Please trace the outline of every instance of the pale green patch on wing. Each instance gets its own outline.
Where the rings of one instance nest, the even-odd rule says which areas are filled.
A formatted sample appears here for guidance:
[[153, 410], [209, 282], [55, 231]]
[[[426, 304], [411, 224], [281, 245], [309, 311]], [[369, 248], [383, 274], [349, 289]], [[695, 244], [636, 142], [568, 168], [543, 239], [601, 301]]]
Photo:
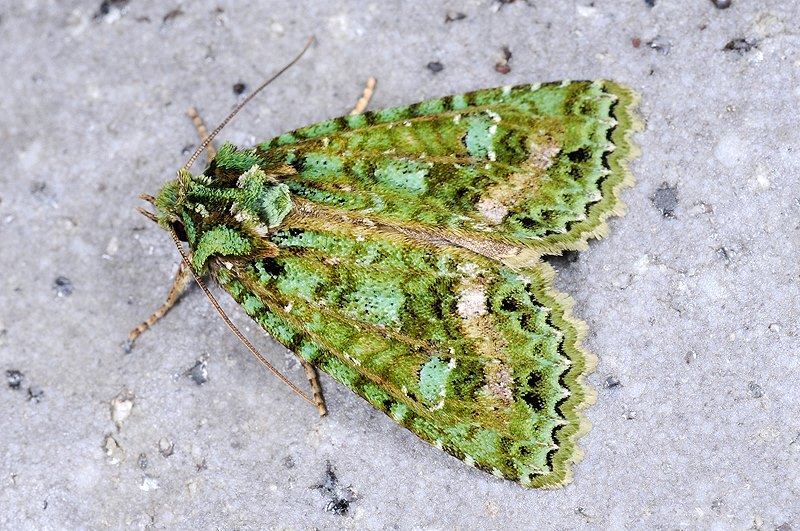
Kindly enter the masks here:
[[400, 280], [396, 277], [376, 280], [371, 278], [359, 284], [357, 288], [343, 297], [342, 312], [349, 316], [374, 325], [387, 326], [397, 325], [400, 321], [400, 317], [405, 299], [404, 291], [400, 285]]
[[430, 404], [436, 404], [440, 403], [444, 406], [444, 399], [447, 395], [446, 390], [446, 386], [449, 374], [455, 366], [455, 361], [454, 359], [452, 365], [444, 362], [437, 357], [432, 357], [429, 361], [424, 364], [420, 370], [419, 375], [419, 385], [423, 400]]
[[433, 163], [429, 163], [405, 159], [387, 159], [376, 164], [374, 171], [374, 175], [377, 182], [386, 188], [417, 195], [424, 193], [427, 188], [426, 180]]

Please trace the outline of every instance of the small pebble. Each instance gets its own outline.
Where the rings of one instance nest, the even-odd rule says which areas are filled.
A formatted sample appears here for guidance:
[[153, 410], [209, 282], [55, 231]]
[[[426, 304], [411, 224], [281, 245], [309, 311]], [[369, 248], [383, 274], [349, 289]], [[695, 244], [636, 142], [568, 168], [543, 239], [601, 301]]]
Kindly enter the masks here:
[[444, 68], [444, 67], [441, 62], [435, 61], [437, 62], [430, 62], [427, 64], [427, 68], [433, 73], [435, 74], [441, 72]]
[[71, 295], [73, 292], [74, 287], [72, 281], [68, 278], [64, 276], [58, 276], [53, 283], [53, 289], [55, 290], [58, 297], [65, 297]]
[[163, 436], [159, 441], [158, 445], [159, 451], [164, 458], [171, 456], [174, 452], [174, 442]]
[[22, 382], [24, 378], [24, 374], [19, 371], [14, 369], [6, 370], [6, 378], [8, 386], [13, 390], [20, 390]]

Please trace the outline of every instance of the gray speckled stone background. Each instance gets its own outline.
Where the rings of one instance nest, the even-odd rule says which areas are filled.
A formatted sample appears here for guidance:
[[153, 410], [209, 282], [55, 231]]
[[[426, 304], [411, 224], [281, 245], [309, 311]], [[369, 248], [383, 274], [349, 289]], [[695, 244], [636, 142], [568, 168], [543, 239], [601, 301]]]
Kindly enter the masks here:
[[[158, 2], [22, 0], [0, 4], [0, 241], [0, 384], [0, 527], [42, 529], [311, 528], [778, 529], [800, 529], [800, 344], [798, 340], [800, 212], [800, 16], [792, 0], [734, 1], [730, 9], [718, 9], [709, 1], [374, 1]], [[581, 443], [587, 458], [575, 468], [575, 482], [558, 491], [531, 491], [470, 468], [420, 441], [325, 376], [323, 382], [331, 414], [323, 419], [249, 356], [196, 288], [126, 356], [120, 346], [127, 332], [163, 300], [179, 257], [167, 235], [134, 211], [139, 192], [153, 192], [183, 164], [198, 139], [183, 110], [194, 103], [211, 125], [222, 119], [239, 99], [232, 87], [241, 81], [251, 88], [292, 57], [312, 32], [319, 42], [301, 62], [265, 92], [226, 129], [222, 137], [243, 145], [349, 110], [370, 74], [379, 80], [372, 108], [492, 86], [558, 79], [611, 78], [638, 89], [646, 129], [635, 138], [643, 154], [632, 166], [639, 183], [624, 194], [629, 214], [611, 222], [610, 236], [579, 255], [551, 261], [559, 270], [558, 286], [576, 299], [575, 313], [590, 325], [586, 343], [601, 359], [591, 380], [600, 397], [588, 414], [595, 428]], [[280, 368], [302, 383], [302, 371], [290, 355], [251, 326], [249, 335]], [[208, 380], [202, 387], [185, 374], [206, 355]], [[495, 70], [505, 45], [513, 53], [507, 75]], [[226, 299], [224, 305], [245, 328], [249, 322]]]

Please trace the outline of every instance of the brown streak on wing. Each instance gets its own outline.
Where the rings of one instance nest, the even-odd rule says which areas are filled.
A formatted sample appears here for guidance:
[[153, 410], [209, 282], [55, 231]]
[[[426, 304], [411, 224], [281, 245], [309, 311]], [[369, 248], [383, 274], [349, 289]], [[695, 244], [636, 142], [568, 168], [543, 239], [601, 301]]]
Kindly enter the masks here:
[[527, 248], [502, 239], [482, 238], [471, 235], [467, 236], [456, 230], [440, 229], [425, 229], [417, 227], [401, 226], [368, 217], [352, 217], [341, 213], [338, 209], [331, 207], [325, 207], [300, 198], [294, 198], [296, 209], [293, 214], [305, 217], [315, 218], [322, 221], [326, 220], [337, 223], [345, 222], [354, 225], [377, 230], [386, 233], [394, 233], [419, 242], [437, 246], [447, 245], [459, 247], [494, 260], [502, 262], [510, 267], [515, 268], [535, 265], [538, 261], [541, 254], [533, 249]]

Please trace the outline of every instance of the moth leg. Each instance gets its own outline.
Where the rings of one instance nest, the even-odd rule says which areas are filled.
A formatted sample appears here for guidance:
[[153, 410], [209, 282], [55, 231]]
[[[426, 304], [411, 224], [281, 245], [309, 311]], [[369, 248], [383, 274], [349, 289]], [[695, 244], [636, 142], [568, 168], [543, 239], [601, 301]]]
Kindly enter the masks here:
[[173, 284], [165, 302], [146, 320], [129, 333], [127, 342], [125, 346], [126, 351], [130, 352], [133, 346], [134, 341], [144, 332], [150, 328], [168, 312], [176, 303], [187, 287], [192, 278], [191, 272], [182, 260], [177, 270]]
[[[187, 116], [192, 120], [200, 136], [202, 142], [204, 142], [209, 136], [206, 126], [194, 107], [190, 107], [186, 112]], [[208, 163], [210, 164], [216, 155], [216, 150], [210, 142], [206, 148], [206, 151]]]
[[298, 358], [305, 371], [307, 378], [312, 389], [312, 395], [316, 406], [319, 412], [320, 416], [324, 416], [327, 414], [327, 410], [321, 388], [318, 379], [318, 375], [315, 367], [304, 359]]
[[376, 83], [375, 78], [371, 77], [367, 80], [365, 87], [361, 96], [357, 102], [354, 108], [350, 111], [349, 115], [355, 115], [360, 114], [364, 111], [368, 104], [373, 94]]

